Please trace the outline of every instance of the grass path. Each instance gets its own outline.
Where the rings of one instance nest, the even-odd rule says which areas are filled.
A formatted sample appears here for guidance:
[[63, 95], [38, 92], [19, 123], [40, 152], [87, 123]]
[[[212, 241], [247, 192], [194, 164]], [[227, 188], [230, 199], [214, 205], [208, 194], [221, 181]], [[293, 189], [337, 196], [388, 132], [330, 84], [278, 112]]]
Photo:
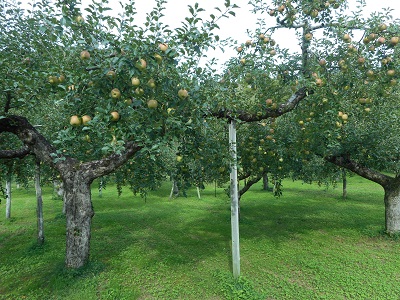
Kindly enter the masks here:
[[313, 185], [304, 185], [298, 182], [284, 181], [284, 196], [278, 199], [256, 186], [242, 198], [240, 231], [241, 241], [241, 272], [243, 276], [238, 283], [231, 279], [230, 226], [229, 200], [220, 188], [215, 198], [213, 186], [207, 187], [199, 201], [194, 189], [188, 192], [188, 197], [168, 200], [169, 184], [149, 194], [147, 201], [126, 191], [118, 198], [114, 186], [107, 187], [100, 199], [94, 188], [93, 195], [95, 214], [93, 221], [91, 251], [91, 264], [79, 271], [64, 270], [63, 265], [65, 246], [65, 220], [61, 213], [62, 202], [52, 199], [51, 189], [45, 189], [45, 244], [42, 248], [35, 245], [36, 228], [34, 190], [13, 190], [12, 220], [5, 220], [5, 201], [0, 206], [0, 299], [224, 299], [399, 299], [400, 291], [400, 241], [387, 238], [381, 234], [384, 223], [383, 190], [377, 185], [355, 176], [349, 179], [348, 200], [342, 200], [340, 188], [326, 190]]

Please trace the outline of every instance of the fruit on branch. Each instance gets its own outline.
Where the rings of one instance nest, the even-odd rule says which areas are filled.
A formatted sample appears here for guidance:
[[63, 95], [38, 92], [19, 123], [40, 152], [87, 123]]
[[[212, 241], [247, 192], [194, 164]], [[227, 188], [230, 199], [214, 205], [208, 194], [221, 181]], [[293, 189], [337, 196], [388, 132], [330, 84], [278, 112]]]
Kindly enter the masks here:
[[185, 89], [180, 89], [178, 92], [178, 97], [183, 100], [184, 99], [188, 97], [188, 91]]
[[145, 70], [147, 66], [147, 62], [143, 59], [139, 59], [137, 63], [136, 62], [136, 67], [141, 71]]
[[237, 52], [240, 53], [243, 51], [243, 48], [240, 46], [236, 48]]
[[115, 89], [112, 89], [111, 93], [111, 97], [114, 99], [117, 99], [121, 97], [121, 93], [119, 89], [117, 88], [113, 88]]
[[90, 58], [90, 54], [87, 50], [83, 50], [80, 54], [80, 58], [83, 60], [86, 60]]
[[116, 111], [114, 111], [110, 113], [111, 117], [111, 121], [116, 122], [120, 119], [120, 116], [118, 112]]
[[135, 89], [135, 94], [139, 96], [140, 96], [144, 94], [144, 90], [141, 88], [139, 87]]
[[153, 56], [159, 65], [160, 63], [161, 65], [162, 59], [162, 57], [158, 54], [154, 54], [154, 56]]
[[114, 80], [115, 79], [117, 74], [116, 73], [114, 70], [109, 70], [111, 71], [108, 71], [106, 75], [110, 80]]
[[396, 46], [399, 42], [399, 37], [395, 36], [396, 37], [392, 37], [390, 40], [390, 44], [393, 46]]
[[160, 43], [159, 45], [159, 49], [164, 52], [167, 51], [168, 47], [169, 46], [165, 43]]
[[312, 37], [313, 39], [313, 34], [311, 33], [306, 33], [304, 36], [305, 40], [307, 41], [311, 41]]
[[80, 15], [75, 17], [75, 21], [80, 24], [84, 22], [84, 18]]
[[351, 38], [349, 34], [344, 34], [343, 37], [344, 42], [348, 43], [351, 42]]
[[82, 124], [85, 125], [92, 119], [89, 115], [86, 115], [82, 116]]
[[150, 88], [155, 88], [156, 86], [154, 79], [149, 79], [148, 83], [147, 83]]
[[53, 85], [55, 85], [59, 83], [59, 81], [58, 77], [54, 76], [49, 76], [48, 79], [49, 83]]
[[148, 100], [147, 104], [148, 108], [152, 109], [156, 109], [158, 105], [158, 104], [157, 100], [151, 99], [149, 100]]
[[81, 119], [76, 115], [74, 115], [70, 117], [70, 125], [74, 126], [78, 126], [81, 125]]
[[134, 76], [131, 80], [132, 85], [136, 87], [138, 87], [140, 85], [140, 81], [139, 78], [135, 77]]

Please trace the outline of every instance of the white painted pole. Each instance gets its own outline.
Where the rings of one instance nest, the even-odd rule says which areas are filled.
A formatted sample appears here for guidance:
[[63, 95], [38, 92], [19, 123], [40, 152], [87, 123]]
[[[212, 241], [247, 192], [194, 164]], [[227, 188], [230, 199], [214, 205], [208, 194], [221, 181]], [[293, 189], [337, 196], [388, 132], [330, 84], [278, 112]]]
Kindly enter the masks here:
[[6, 180], [6, 219], [10, 219], [11, 217], [11, 193], [12, 195], [11, 188], [11, 176], [8, 176]]
[[232, 246], [232, 263], [233, 275], [235, 279], [238, 279], [240, 275], [240, 259], [239, 236], [239, 222], [238, 191], [237, 168], [237, 157], [236, 134], [236, 121], [231, 120], [229, 127], [229, 137], [231, 157], [232, 158], [231, 167], [230, 180], [231, 188], [230, 186], [231, 194], [231, 224]]

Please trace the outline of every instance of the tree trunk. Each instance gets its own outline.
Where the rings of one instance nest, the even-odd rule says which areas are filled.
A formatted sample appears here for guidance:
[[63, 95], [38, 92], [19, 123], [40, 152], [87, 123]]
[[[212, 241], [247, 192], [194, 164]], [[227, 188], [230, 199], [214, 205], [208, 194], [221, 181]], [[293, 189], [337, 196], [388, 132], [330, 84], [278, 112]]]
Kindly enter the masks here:
[[6, 180], [6, 219], [10, 219], [11, 217], [11, 182], [11, 176], [8, 176]]
[[37, 218], [38, 236], [37, 238], [39, 246], [40, 244], [41, 246], [44, 242], [45, 237], [44, 236], [44, 226], [43, 209], [42, 194], [42, 190], [40, 184], [40, 161], [36, 160], [35, 175], [35, 185], [37, 204]]
[[342, 178], [343, 184], [342, 195], [343, 199], [346, 199], [347, 197], [347, 177], [346, 170], [344, 169], [342, 169]]
[[82, 171], [76, 171], [68, 174], [68, 176], [64, 177], [65, 200], [66, 218], [66, 259], [65, 264], [67, 268], [78, 268], [83, 266], [87, 263], [89, 259], [91, 228], [91, 220], [94, 214], [91, 198], [90, 183]]
[[264, 172], [262, 176], [263, 180], [263, 189], [264, 191], [268, 191], [269, 189], [269, 184], [268, 175], [265, 171], [265, 174]]
[[400, 185], [391, 185], [384, 188], [385, 192], [384, 198], [385, 206], [385, 229], [387, 234], [391, 235], [400, 233]]

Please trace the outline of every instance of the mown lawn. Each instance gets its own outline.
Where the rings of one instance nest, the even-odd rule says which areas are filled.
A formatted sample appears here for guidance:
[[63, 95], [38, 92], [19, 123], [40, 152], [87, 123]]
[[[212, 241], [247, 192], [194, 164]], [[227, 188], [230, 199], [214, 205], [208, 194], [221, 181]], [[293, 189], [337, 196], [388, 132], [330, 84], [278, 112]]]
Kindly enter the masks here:
[[36, 247], [36, 218], [34, 189], [13, 191], [12, 220], [5, 220], [5, 201], [0, 206], [0, 299], [232, 299], [400, 299], [400, 239], [385, 237], [382, 233], [384, 222], [383, 189], [379, 186], [357, 177], [349, 179], [348, 200], [342, 200], [340, 188], [327, 190], [313, 185], [305, 185], [299, 182], [284, 181], [284, 193], [282, 198], [274, 198], [271, 193], [262, 191], [260, 185], [255, 186], [243, 197], [241, 205], [241, 281], [235, 282], [231, 276], [230, 229], [230, 207], [229, 200], [222, 189], [218, 189], [216, 198], [212, 186], [207, 187], [199, 201], [195, 189], [188, 191], [188, 197], [168, 200], [170, 185], [166, 184], [159, 190], [149, 194], [146, 201], [138, 196], [133, 196], [127, 189], [119, 198], [114, 187], [108, 186], [101, 199], [93, 188], [94, 217], [93, 221], [90, 265], [81, 270], [65, 270], [63, 266], [65, 247], [65, 219], [61, 213], [62, 201], [52, 199], [52, 190], [46, 187], [44, 196], [46, 241], [43, 247]]

